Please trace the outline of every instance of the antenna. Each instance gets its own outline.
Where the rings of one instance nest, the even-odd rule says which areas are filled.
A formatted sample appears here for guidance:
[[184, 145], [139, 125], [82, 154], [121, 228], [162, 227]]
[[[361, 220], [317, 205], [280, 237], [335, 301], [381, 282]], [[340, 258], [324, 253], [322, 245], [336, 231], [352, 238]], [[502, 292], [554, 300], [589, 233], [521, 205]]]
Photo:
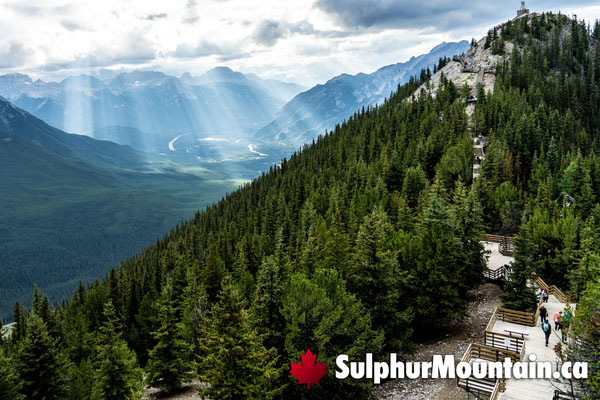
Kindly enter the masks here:
[[524, 9], [525, 7], [525, 1], [523, 0], [521, 2], [521, 8]]

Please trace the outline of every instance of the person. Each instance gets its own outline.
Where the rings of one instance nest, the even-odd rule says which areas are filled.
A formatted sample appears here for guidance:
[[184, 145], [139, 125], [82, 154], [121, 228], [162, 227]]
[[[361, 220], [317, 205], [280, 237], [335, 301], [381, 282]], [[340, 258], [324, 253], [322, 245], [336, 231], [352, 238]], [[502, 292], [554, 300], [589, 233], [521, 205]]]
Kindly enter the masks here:
[[562, 337], [562, 341], [567, 344], [567, 333], [570, 322], [570, 316], [569, 312], [565, 310], [559, 318], [561, 330]]
[[540, 287], [538, 291], [536, 293], [537, 299], [538, 297], [538, 303], [541, 298], [543, 294], [543, 289]]
[[544, 305], [542, 304], [540, 307], [540, 317], [542, 325], [545, 321], [547, 321], [548, 313], [548, 312]]
[[553, 318], [552, 316], [552, 321], [554, 321], [554, 330], [557, 331], [558, 329], [558, 318], [560, 315], [561, 314], [557, 312], [556, 315], [555, 313]]
[[562, 311], [561, 311], [556, 314], [555, 314], [554, 318], [555, 326], [555, 330], [561, 330], [561, 325], [563, 317], [562, 314], [563, 314]]
[[547, 303], [549, 298], [549, 294], [548, 293], [544, 288], [542, 296], [544, 304], [545, 303]]
[[551, 332], [551, 327], [548, 321], [546, 319], [542, 324], [542, 329], [545, 335], [545, 346], [548, 347], [549, 339]]

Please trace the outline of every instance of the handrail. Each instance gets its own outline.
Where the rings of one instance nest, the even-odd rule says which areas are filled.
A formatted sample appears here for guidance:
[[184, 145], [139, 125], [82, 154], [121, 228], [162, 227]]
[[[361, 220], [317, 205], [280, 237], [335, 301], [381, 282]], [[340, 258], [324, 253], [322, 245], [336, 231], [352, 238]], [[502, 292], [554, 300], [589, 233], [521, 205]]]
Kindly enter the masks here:
[[514, 237], [490, 234], [484, 234], [482, 238], [483, 241], [498, 243], [506, 242], [512, 244], [514, 244]]
[[469, 346], [470, 348], [469, 358], [464, 361], [469, 361], [472, 359], [477, 358], [482, 360], [495, 362], [499, 361], [503, 361], [507, 358], [510, 358], [512, 362], [518, 362], [521, 358], [521, 354], [513, 351], [477, 343], [473, 343]]
[[560, 302], [565, 303], [570, 303], [572, 299], [568, 296], [563, 293], [559, 288], [554, 285], [548, 285], [541, 277], [537, 277], [536, 280], [536, 284], [538, 285], [547, 291], [549, 295], [554, 295]]
[[535, 326], [537, 319], [537, 310], [536, 314], [508, 309], [504, 308], [498, 308], [497, 311], [496, 316], [499, 320], [512, 323], [528, 326]]
[[484, 337], [484, 344], [492, 347], [504, 349], [515, 352], [520, 354], [525, 344], [525, 339], [514, 336], [497, 332], [489, 331], [486, 330]]
[[493, 331], [493, 328], [495, 324], [497, 318], [496, 313], [497, 315], [497, 307], [492, 314], [488, 323], [485, 330], [486, 332], [491, 331], [489, 332]]

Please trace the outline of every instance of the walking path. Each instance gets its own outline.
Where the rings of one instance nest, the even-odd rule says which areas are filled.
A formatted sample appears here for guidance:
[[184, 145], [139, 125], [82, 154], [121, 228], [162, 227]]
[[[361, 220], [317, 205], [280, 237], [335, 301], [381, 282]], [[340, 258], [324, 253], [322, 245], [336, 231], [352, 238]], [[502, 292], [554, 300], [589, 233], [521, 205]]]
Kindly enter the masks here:
[[[541, 328], [541, 321], [538, 314], [527, 313], [501, 308], [495, 310], [484, 332], [484, 343], [473, 343], [463, 357], [463, 361], [483, 360], [488, 361], [503, 361], [505, 357], [511, 357], [514, 361], [530, 362], [529, 355], [535, 354], [537, 362], [550, 362], [555, 372], [558, 358], [554, 348], [561, 340], [561, 332], [554, 331], [553, 314], [565, 310], [567, 297], [554, 286], [549, 286], [539, 278], [533, 284], [537, 288], [541, 286], [548, 290], [550, 296], [546, 306], [552, 330], [548, 347], [545, 346], [545, 336]], [[480, 379], [472, 378], [459, 380], [456, 383], [478, 398], [482, 396], [491, 400], [553, 400], [556, 390], [568, 392], [567, 381], [540, 378], [532, 379], [521, 379], [509, 378], [501, 380]], [[501, 267], [512, 264], [514, 258], [501, 253], [501, 244], [496, 242], [483, 241], [486, 253], [488, 271], [486, 277], [493, 280], [505, 278], [511, 269]], [[487, 234], [485, 238], [489, 240], [499, 240], [504, 243], [512, 243], [512, 239]], [[574, 312], [576, 304], [570, 304]]]

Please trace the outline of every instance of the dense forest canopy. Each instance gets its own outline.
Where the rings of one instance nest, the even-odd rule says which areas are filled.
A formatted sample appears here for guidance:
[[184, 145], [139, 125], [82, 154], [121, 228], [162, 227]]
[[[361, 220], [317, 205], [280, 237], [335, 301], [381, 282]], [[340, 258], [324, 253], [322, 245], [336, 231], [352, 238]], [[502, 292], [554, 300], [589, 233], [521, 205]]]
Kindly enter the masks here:
[[[491, 31], [485, 44], [497, 53], [511, 51], [496, 71], [495, 91], [486, 94], [482, 88], [459, 87], [444, 76], [435, 97], [416, 90], [432, 76], [428, 70], [401, 87], [381, 106], [357, 111], [354, 116], [258, 178], [202, 212], [139, 255], [125, 261], [102, 282], [78, 289], [70, 301], [51, 310], [46, 297], [36, 289], [31, 312], [15, 305], [15, 329], [0, 349], [0, 395], [73, 399], [137, 397], [141, 392], [142, 367], [148, 382], [170, 392], [194, 375], [211, 384], [203, 389], [212, 398], [309, 398], [306, 390], [287, 371], [308, 348], [330, 365], [339, 353], [358, 359], [366, 353], [411, 352], [418, 338], [437, 336], [451, 323], [464, 317], [467, 292], [482, 283], [485, 260], [480, 240], [484, 231], [518, 236], [513, 278], [505, 284], [505, 303], [527, 311], [532, 305], [526, 277], [533, 272], [580, 298], [585, 317], [575, 319], [573, 330], [583, 339], [570, 355], [598, 364], [599, 335], [592, 323], [599, 310], [600, 245], [599, 223], [600, 167], [598, 133], [600, 126], [600, 29], [560, 15], [546, 14], [513, 20]], [[310, 398], [344, 399], [369, 397], [369, 382], [336, 379], [331, 373], [310, 389]], [[489, 137], [481, 177], [473, 181], [473, 133]], [[52, 374], [52, 383], [41, 394], [34, 383], [36, 374]], [[600, 376], [596, 371], [584, 389], [592, 399], [599, 392]], [[477, 89], [477, 99], [471, 119], [467, 112], [467, 97]], [[34, 364], [35, 355], [49, 353], [44, 366]], [[438, 75], [448, 60], [439, 60]], [[117, 375], [107, 365], [119, 366]]]

